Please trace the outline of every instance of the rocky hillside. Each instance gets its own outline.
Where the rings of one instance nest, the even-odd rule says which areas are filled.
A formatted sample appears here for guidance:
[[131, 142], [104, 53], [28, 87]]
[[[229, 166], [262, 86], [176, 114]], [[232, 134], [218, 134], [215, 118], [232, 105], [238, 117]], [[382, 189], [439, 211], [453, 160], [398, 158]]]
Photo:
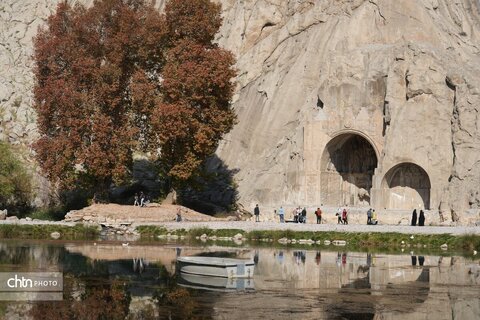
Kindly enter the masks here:
[[[414, 162], [426, 168], [432, 182], [432, 204], [447, 214], [457, 214], [480, 207], [480, 100], [479, 96], [480, 70], [480, 47], [479, 4], [477, 0], [316, 0], [222, 0], [224, 23], [217, 41], [235, 54], [238, 60], [238, 86], [234, 101], [239, 123], [221, 144], [217, 154], [231, 170], [235, 170], [241, 204], [249, 209], [256, 201], [268, 206], [303, 204], [316, 205], [309, 194], [315, 184], [314, 169], [309, 167], [318, 157], [315, 144], [317, 133], [331, 136], [340, 129], [359, 130], [372, 137], [378, 150], [379, 176], [401, 160]], [[58, 0], [4, 0], [0, 5], [0, 92], [0, 140], [27, 146], [36, 137], [35, 114], [32, 110], [32, 36], [56, 6]], [[306, 133], [306, 129], [320, 125], [320, 129]], [[165, 1], [157, 1], [158, 8], [162, 8]], [[90, 0], [79, 1], [89, 4]]]

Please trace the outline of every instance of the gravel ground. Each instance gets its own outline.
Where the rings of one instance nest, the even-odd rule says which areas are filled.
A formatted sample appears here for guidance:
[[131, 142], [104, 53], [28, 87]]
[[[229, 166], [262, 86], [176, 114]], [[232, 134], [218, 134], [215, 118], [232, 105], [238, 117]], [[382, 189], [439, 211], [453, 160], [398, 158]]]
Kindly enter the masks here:
[[[385, 225], [367, 225], [351, 224], [347, 225], [329, 224], [302, 224], [286, 223], [282, 224], [274, 222], [261, 222], [257, 223], [248, 221], [215, 221], [213, 222], [181, 222], [177, 223], [173, 222], [163, 223], [147, 223], [150, 225], [164, 226], [169, 230], [178, 229], [208, 228], [213, 229], [241, 229], [246, 231], [259, 230], [285, 230], [289, 229], [295, 231], [326, 231], [349, 232], [374, 232], [393, 233], [416, 234], [449, 234], [456, 235], [475, 234], [480, 235], [480, 227], [473, 227], [459, 226], [451, 227], [429, 226], [422, 227]], [[134, 224], [136, 226], [143, 224]]]

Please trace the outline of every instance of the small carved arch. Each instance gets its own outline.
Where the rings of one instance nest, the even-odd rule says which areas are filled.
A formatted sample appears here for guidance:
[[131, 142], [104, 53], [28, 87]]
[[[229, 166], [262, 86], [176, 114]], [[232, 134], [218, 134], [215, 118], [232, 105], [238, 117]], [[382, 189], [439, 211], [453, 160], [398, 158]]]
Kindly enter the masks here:
[[405, 209], [413, 207], [416, 207], [416, 203], [421, 201], [420, 205], [423, 204], [423, 208], [429, 209], [430, 203], [430, 195], [431, 183], [428, 173], [420, 166], [412, 162], [402, 162], [393, 166], [387, 171], [382, 180], [382, 189], [387, 191], [386, 196], [387, 207], [394, 209]]

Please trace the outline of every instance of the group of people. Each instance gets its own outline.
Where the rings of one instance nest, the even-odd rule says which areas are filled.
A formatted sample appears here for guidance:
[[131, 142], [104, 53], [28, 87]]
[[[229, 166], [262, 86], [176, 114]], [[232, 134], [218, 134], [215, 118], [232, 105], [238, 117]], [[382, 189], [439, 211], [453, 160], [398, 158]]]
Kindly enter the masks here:
[[145, 207], [148, 202], [146, 195], [141, 191], [140, 194], [136, 193], [135, 192], [134, 199], [134, 206], [136, 206]]
[[[300, 206], [293, 209], [292, 214], [293, 220], [287, 222], [302, 223], [307, 223], [307, 210], [305, 206], [302, 210]], [[282, 205], [278, 210], [274, 210], [274, 215], [276, 216], [278, 215], [280, 223], [285, 223], [285, 210]], [[322, 216], [323, 212], [319, 206], [315, 211], [316, 220], [317, 224], [322, 224]], [[344, 209], [344, 214], [341, 210], [341, 219], [339, 216], [339, 223], [348, 224], [347, 213], [346, 209]], [[260, 209], [257, 203], [254, 209], [255, 222], [260, 222]]]
[[[424, 226], [425, 224], [425, 218], [424, 211], [422, 210], [420, 210], [420, 212], [418, 216], [418, 226]], [[417, 211], [418, 210], [414, 209], [412, 215], [411, 222], [411, 226], [416, 226], [417, 224]]]
[[337, 210], [336, 214], [337, 218], [337, 224], [348, 224], [348, 212], [345, 206], [344, 208], [339, 207]]
[[301, 207], [296, 207], [292, 212], [293, 218], [293, 222], [296, 223], [306, 223], [307, 219], [307, 211], [305, 207], [302, 210]]
[[[306, 223], [307, 219], [307, 212], [306, 208], [296, 207], [298, 208], [293, 209], [292, 215], [294, 220], [286, 222], [302, 223]], [[348, 224], [348, 212], [347, 207], [339, 207], [335, 214], [337, 217], [337, 224]], [[419, 215], [417, 215], [417, 210], [415, 209], [412, 214], [411, 223], [412, 226], [416, 226], [418, 221], [418, 226], [425, 226], [425, 218], [424, 211], [421, 209]], [[367, 210], [367, 225], [377, 225], [379, 221], [377, 213], [372, 207]], [[281, 206], [279, 210], [274, 210], [274, 214], [279, 216], [280, 223], [285, 223], [285, 209]], [[322, 216], [323, 212], [319, 206], [314, 213], [317, 219], [317, 224], [322, 224]], [[260, 223], [260, 210], [258, 204], [254, 208], [255, 221]]]
[[367, 225], [377, 225], [378, 223], [377, 217], [377, 213], [376, 213], [375, 209], [369, 208], [369, 210], [367, 212]]

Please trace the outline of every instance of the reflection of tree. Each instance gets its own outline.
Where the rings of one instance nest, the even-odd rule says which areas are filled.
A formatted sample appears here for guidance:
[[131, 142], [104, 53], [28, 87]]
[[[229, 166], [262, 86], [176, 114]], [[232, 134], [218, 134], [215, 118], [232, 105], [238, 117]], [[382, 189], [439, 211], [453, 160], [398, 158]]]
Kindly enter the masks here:
[[[202, 290], [188, 290], [178, 286], [176, 275], [170, 275], [165, 266], [158, 263], [151, 262], [147, 264], [143, 261], [144, 269], [141, 274], [135, 271], [132, 265], [132, 260], [117, 260], [113, 261], [99, 260], [93, 260], [79, 254], [70, 253], [63, 245], [39, 244], [26, 244], [16, 243], [0, 243], [0, 271], [9, 271], [13, 268], [19, 271], [31, 271], [41, 268], [52, 268], [62, 271], [64, 275], [64, 282], [63, 301], [35, 302], [30, 311], [30, 319], [74, 319], [78, 320], [113, 319], [187, 319], [212, 318], [213, 308], [217, 295], [209, 294], [207, 300]], [[5, 312], [7, 304], [0, 302], [0, 320]]]
[[212, 309], [204, 306], [200, 306], [199, 298], [202, 294], [201, 291], [195, 290], [188, 290], [185, 288], [178, 286], [176, 277], [180, 275], [172, 275], [165, 274], [167, 286], [163, 288], [158, 289], [155, 295], [162, 313], [165, 318], [172, 319], [201, 319], [212, 318], [205, 312]]
[[176, 319], [194, 319], [193, 312], [196, 308], [198, 304], [191, 296], [189, 291], [186, 288], [176, 287], [165, 293], [159, 300], [159, 305], [162, 307], [175, 308], [178, 313], [172, 317], [172, 315], [168, 318]]
[[77, 319], [81, 320], [100, 319], [125, 319], [128, 314], [129, 304], [129, 297], [125, 290], [125, 286], [117, 281], [106, 283], [98, 283], [87, 285], [84, 291], [79, 294], [77, 281], [71, 277], [64, 277], [64, 300], [52, 302], [41, 302], [34, 304], [30, 312], [33, 319], [51, 320], [60, 319]]

